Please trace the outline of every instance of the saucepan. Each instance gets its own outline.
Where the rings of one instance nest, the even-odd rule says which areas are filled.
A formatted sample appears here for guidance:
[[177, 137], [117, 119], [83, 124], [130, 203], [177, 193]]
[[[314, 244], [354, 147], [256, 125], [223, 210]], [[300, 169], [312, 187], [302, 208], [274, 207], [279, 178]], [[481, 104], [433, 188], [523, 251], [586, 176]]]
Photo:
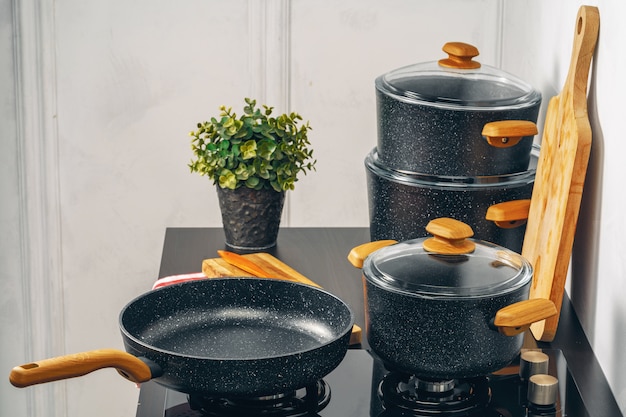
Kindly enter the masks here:
[[346, 354], [354, 320], [351, 310], [342, 300], [322, 289], [294, 282], [271, 279], [238, 277], [232, 278], [189, 281], [156, 289], [138, 297], [125, 306], [120, 314], [119, 323], [126, 351], [105, 349], [48, 359], [15, 367], [10, 374], [11, 384], [21, 387], [80, 376], [101, 368], [114, 367], [125, 378], [138, 383], [150, 380], [177, 391], [225, 396], [260, 396], [286, 392], [304, 387], [325, 376], [337, 367]]
[[501, 246], [471, 238], [473, 232], [470, 226], [452, 218], [441, 218], [430, 221], [426, 228], [434, 237], [414, 239], [398, 243], [392, 240], [371, 242], [354, 248], [349, 255], [350, 262], [363, 270], [367, 338], [372, 352], [382, 359], [387, 368], [430, 379], [443, 380], [481, 376], [505, 367], [519, 354], [523, 342], [524, 332], [532, 323], [556, 315], [556, 306], [548, 299], [528, 299], [533, 272], [531, 264], [520, 255]]
[[497, 207], [502, 207], [502, 203], [531, 199], [539, 153], [539, 146], [534, 146], [529, 169], [518, 173], [502, 175], [467, 177], [426, 175], [389, 169], [382, 164], [376, 147], [365, 158], [371, 240], [382, 240], [391, 239], [402, 241], [428, 236], [425, 228], [430, 220], [442, 217], [450, 217], [471, 225], [477, 239], [494, 243], [520, 253], [526, 228], [525, 224], [529, 211], [519, 211], [512, 208], [501, 210], [495, 222], [489, 215]]
[[515, 140], [493, 141], [484, 139], [482, 133], [484, 125], [494, 122], [520, 121], [536, 122], [541, 102], [541, 94], [528, 83], [513, 75], [472, 59], [480, 53], [475, 46], [460, 42], [449, 42], [442, 47], [449, 57], [440, 60], [411, 65], [393, 70], [375, 79], [377, 107], [378, 133], [377, 147], [382, 164], [388, 168], [429, 175], [473, 176], [510, 174], [527, 170], [533, 141], [533, 130], [521, 130], [521, 136]]

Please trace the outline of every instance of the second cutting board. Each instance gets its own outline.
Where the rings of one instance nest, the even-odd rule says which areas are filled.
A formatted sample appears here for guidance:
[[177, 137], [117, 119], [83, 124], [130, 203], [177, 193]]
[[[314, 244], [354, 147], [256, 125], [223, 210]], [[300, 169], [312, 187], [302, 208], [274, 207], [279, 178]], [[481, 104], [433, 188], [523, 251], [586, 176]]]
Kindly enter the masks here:
[[[582, 6], [579, 10], [575, 26], [574, 43], [568, 75], [561, 93], [550, 100], [546, 116], [539, 158], [522, 251], [522, 255], [530, 261], [534, 269], [534, 277], [530, 293], [530, 298], [547, 298], [552, 300], [560, 312], [579, 211], [590, 152], [592, 134], [587, 112], [587, 88], [589, 71], [597, 40], [599, 28], [599, 13], [596, 7]], [[555, 336], [559, 319], [558, 315], [531, 326], [532, 333], [537, 340], [552, 341]]]

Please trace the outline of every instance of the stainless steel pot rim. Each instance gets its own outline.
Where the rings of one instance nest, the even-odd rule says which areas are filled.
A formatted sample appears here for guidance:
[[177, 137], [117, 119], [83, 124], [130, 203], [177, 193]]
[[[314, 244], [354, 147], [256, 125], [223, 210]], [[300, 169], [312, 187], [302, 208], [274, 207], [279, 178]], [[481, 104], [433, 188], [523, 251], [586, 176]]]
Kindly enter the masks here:
[[447, 189], [456, 189], [465, 191], [474, 189], [479, 190], [487, 188], [497, 188], [505, 186], [510, 187], [523, 186], [534, 183], [540, 148], [539, 145], [534, 144], [531, 152], [529, 168], [525, 171], [510, 174], [483, 176], [452, 176], [434, 175], [412, 172], [385, 167], [380, 161], [377, 148], [373, 148], [366, 157], [364, 162], [367, 169], [379, 177], [383, 178], [390, 181], [411, 186]]
[[[391, 71], [376, 78], [375, 85], [380, 92], [404, 103], [434, 107], [447, 110], [474, 111], [502, 111], [527, 108], [538, 104], [542, 98], [541, 93], [526, 82], [513, 75], [490, 66], [484, 65], [475, 70], [446, 68], [440, 67], [436, 61], [432, 61], [407, 66]], [[400, 86], [412, 82], [424, 83], [418, 88], [406, 88]], [[450, 85], [452, 94], [444, 94], [440, 87]], [[438, 86], [436, 91], [427, 91], [430, 84]], [[459, 83], [464, 87], [458, 92], [458, 86], [451, 83]], [[468, 96], [462, 98], [463, 93]]]
[[[367, 257], [363, 265], [363, 276], [367, 282], [379, 288], [406, 296], [423, 299], [444, 300], [475, 300], [502, 296], [516, 292], [529, 285], [532, 279], [533, 271], [532, 265], [519, 254], [494, 244], [476, 239], [467, 239], [476, 243], [476, 250], [471, 254], [460, 256], [472, 257], [480, 263], [484, 263], [485, 267], [482, 271], [486, 274], [490, 269], [507, 268], [509, 274], [504, 271], [497, 271], [503, 277], [495, 279], [491, 282], [480, 282], [485, 276], [476, 276], [478, 284], [466, 286], [445, 285], [446, 281], [439, 283], [428, 273], [432, 270], [427, 263], [445, 261], [446, 257], [454, 262], [459, 255], [435, 255], [439, 259], [433, 258], [433, 254], [424, 250], [422, 243], [427, 238], [419, 238], [402, 242], [379, 249]], [[404, 268], [409, 267], [411, 276], [394, 275], [384, 270], [386, 261], [395, 262], [405, 262]], [[412, 279], [421, 273], [424, 279]], [[408, 255], [409, 260], [403, 259], [403, 254]]]

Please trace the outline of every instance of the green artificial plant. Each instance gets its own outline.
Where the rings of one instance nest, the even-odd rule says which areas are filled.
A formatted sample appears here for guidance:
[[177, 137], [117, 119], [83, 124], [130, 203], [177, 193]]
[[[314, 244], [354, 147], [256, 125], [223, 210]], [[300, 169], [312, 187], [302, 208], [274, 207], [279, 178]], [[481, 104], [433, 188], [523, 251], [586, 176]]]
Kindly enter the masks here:
[[231, 107], [220, 106], [219, 118], [212, 117], [209, 121], [197, 124], [197, 130], [190, 132], [192, 149], [195, 156], [189, 165], [191, 171], [207, 176], [222, 188], [235, 189], [244, 186], [253, 189], [272, 189], [278, 192], [292, 190], [300, 172], [306, 172], [315, 169], [315, 162], [307, 135], [311, 128], [308, 122], [298, 125], [302, 118], [298, 113], [283, 114], [277, 117], [272, 116], [273, 107], [262, 105], [262, 110], [256, 106], [256, 100], [245, 98], [245, 104], [242, 115], [238, 117]]

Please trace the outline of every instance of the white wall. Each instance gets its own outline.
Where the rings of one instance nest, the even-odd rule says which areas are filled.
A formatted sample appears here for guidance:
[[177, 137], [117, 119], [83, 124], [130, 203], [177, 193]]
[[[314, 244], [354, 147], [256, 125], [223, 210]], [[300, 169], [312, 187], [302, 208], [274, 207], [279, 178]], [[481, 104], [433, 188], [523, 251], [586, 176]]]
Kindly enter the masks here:
[[[440, 58], [442, 44], [453, 39], [473, 43], [481, 49], [480, 61], [507, 69], [536, 85], [547, 97], [559, 91], [566, 74], [578, 4], [571, 2], [476, 0], [417, 1], [244, 0], [203, 2], [58, 0], [52, 5], [34, 0], [2, 1], [0, 20], [1, 86], [11, 94], [2, 94], [2, 205], [2, 284], [9, 290], [0, 296], [3, 373], [36, 353], [53, 355], [103, 347], [122, 348], [116, 314], [128, 300], [149, 288], [157, 273], [166, 226], [221, 226], [215, 193], [207, 180], [187, 172], [190, 156], [188, 132], [200, 121], [215, 115], [221, 103], [239, 107], [247, 95], [276, 106], [277, 111], [296, 110], [312, 123], [311, 139], [318, 162], [318, 170], [302, 178], [288, 198], [284, 226], [368, 226], [364, 157], [376, 142], [374, 77], [401, 66]], [[581, 223], [599, 249], [577, 244], [580, 273], [573, 273], [572, 294], [585, 287], [592, 289], [576, 299], [588, 332], [621, 405], [626, 411], [626, 365], [619, 354], [626, 328], [626, 314], [618, 297], [625, 284], [618, 231], [626, 231], [619, 209], [624, 197], [619, 185], [622, 148], [617, 100], [626, 90], [617, 72], [626, 55], [616, 40], [625, 38], [617, 19], [626, 9], [620, 2], [599, 2], [602, 24], [592, 85], [594, 130], [601, 132], [593, 157], [594, 199], [586, 204]], [[35, 404], [52, 403], [58, 414], [29, 412], [27, 394], [0, 382], [0, 415], [94, 415], [133, 415], [138, 391], [112, 371], [100, 371], [82, 378], [32, 389]], [[36, 330], [47, 319], [53, 325], [44, 342]], [[21, 321], [31, 310], [21, 299], [48, 302]], [[5, 351], [7, 338], [19, 339]], [[37, 157], [38, 146], [45, 150], [43, 158]]]

